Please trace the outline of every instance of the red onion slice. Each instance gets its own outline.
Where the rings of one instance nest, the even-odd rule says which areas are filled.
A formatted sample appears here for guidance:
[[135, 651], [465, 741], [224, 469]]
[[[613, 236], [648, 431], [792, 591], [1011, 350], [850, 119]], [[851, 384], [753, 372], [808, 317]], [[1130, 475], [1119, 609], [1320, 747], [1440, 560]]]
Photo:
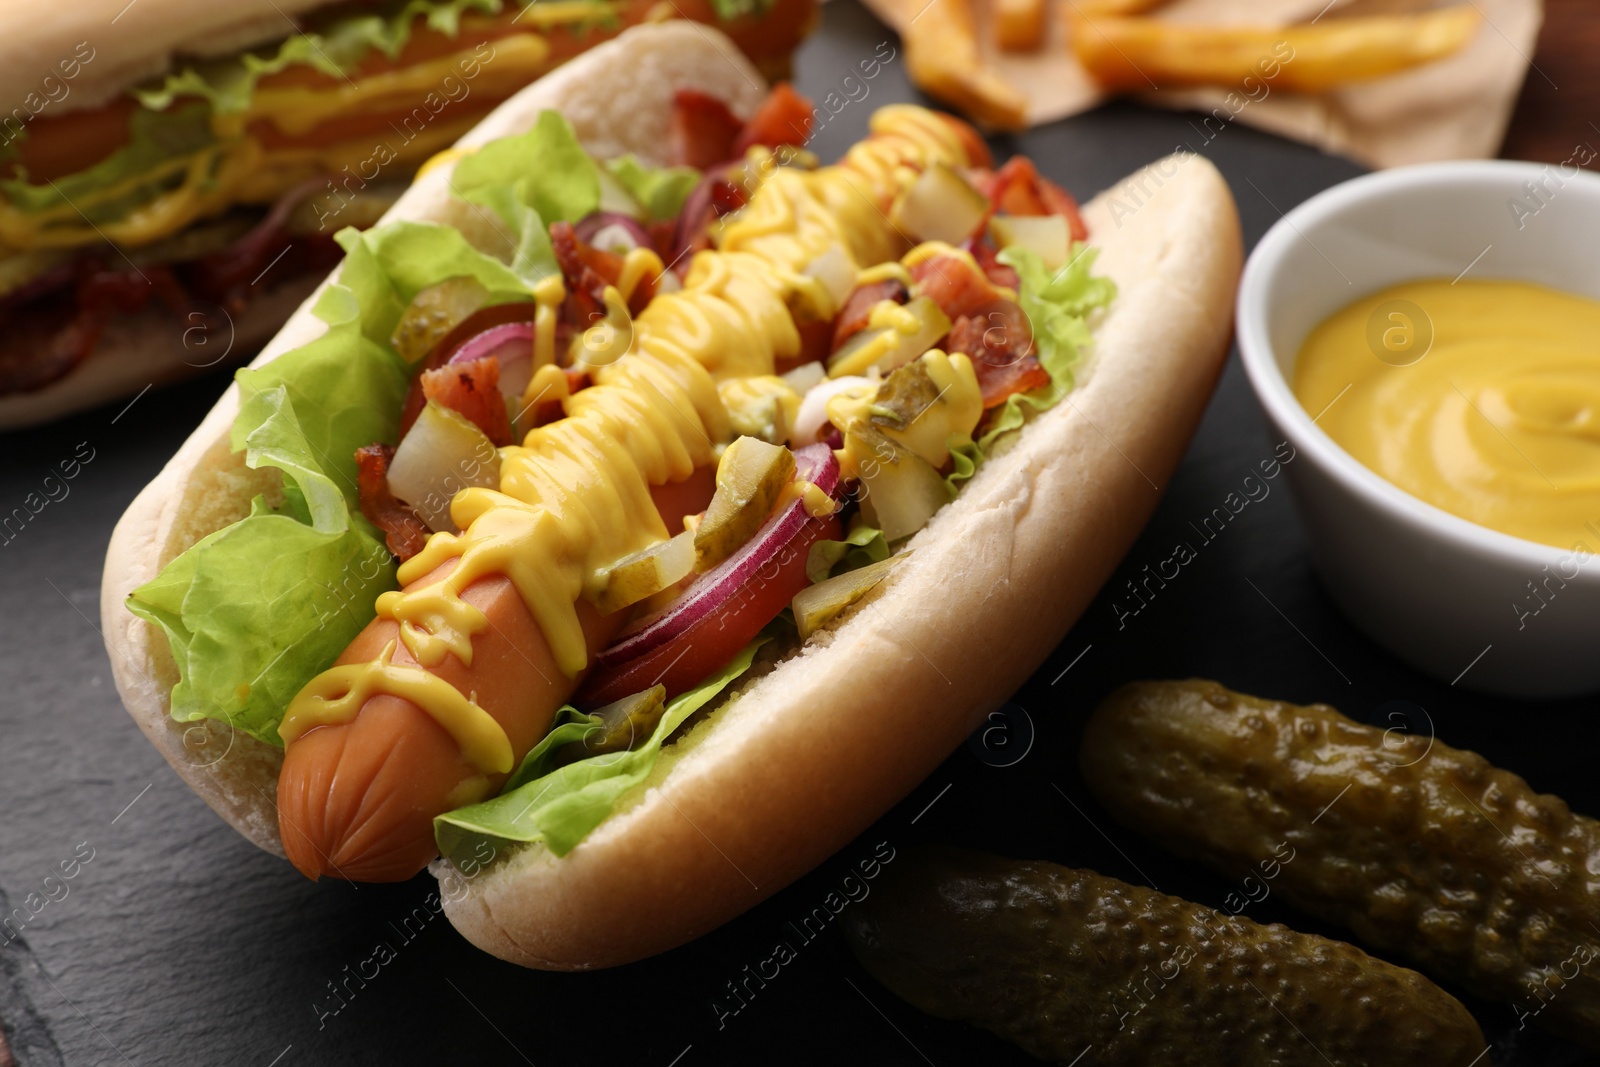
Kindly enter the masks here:
[[535, 329], [532, 322], [511, 322], [489, 328], [463, 341], [448, 360], [449, 364], [472, 362], [492, 355], [499, 361], [499, 388], [511, 412], [515, 415], [532, 374], [533, 344]]
[[[744, 546], [718, 566], [696, 579], [687, 592], [662, 610], [637, 622], [626, 636], [596, 655], [593, 663], [596, 671], [627, 663], [666, 644], [737, 595], [746, 582], [769, 565], [811, 519], [802, 500], [796, 499], [775, 513]], [[796, 450], [796, 479], [809, 481], [832, 496], [839, 487], [839, 464], [832, 450], [823, 445], [812, 445]]]
[[623, 255], [635, 248], [651, 248], [651, 241], [648, 233], [636, 219], [620, 213], [602, 210], [591, 213], [573, 227], [575, 236], [584, 243], [600, 250], [618, 255]]

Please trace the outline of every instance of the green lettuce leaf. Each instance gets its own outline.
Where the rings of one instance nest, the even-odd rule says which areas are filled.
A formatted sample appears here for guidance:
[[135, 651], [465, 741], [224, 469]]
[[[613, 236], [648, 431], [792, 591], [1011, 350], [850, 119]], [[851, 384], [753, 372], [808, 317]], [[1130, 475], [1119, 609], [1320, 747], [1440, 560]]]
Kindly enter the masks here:
[[[1116, 288], [1110, 279], [1090, 274], [1098, 250], [1080, 242], [1074, 245], [1068, 263], [1052, 275], [1038, 254], [1016, 246], [1000, 251], [998, 260], [1013, 267], [1019, 275], [1019, 303], [1029, 322], [1035, 339], [1035, 355], [1052, 380], [1044, 387], [1009, 397], [976, 444], [976, 450], [966, 457], [975, 465], [999, 437], [1022, 427], [1029, 413], [1045, 410], [1059, 402], [1073, 387], [1075, 369], [1081, 353], [1093, 340], [1086, 319], [1093, 310], [1108, 305], [1115, 296]], [[958, 458], [955, 478], [960, 474], [964, 464]]]
[[549, 239], [548, 223], [578, 221], [598, 208], [600, 193], [598, 164], [585, 152], [569, 122], [556, 111], [542, 111], [532, 131], [494, 141], [458, 162], [450, 182], [456, 196], [493, 211], [509, 229], [515, 248], [511, 271], [531, 284], [559, 270]]
[[955, 499], [962, 485], [974, 475], [978, 466], [985, 457], [976, 441], [969, 440], [964, 443], [954, 445], [950, 450], [953, 468], [950, 474], [945, 476], [945, 481], [951, 500]]
[[696, 711], [711, 701], [749, 668], [758, 648], [768, 639], [763, 637], [747, 646], [717, 674], [669, 702], [653, 734], [638, 749], [595, 756], [552, 769], [554, 752], [560, 745], [580, 739], [592, 724], [589, 716], [564, 707], [554, 730], [528, 754], [499, 797], [452, 811], [435, 819], [435, 836], [442, 855], [453, 860], [470, 856], [479, 840], [519, 843], [542, 841], [555, 855], [565, 856], [613, 811], [621, 797], [648, 777], [666, 740]]
[[214, 142], [206, 105], [196, 103], [168, 112], [132, 111], [129, 142], [99, 163], [84, 170], [41, 185], [30, 184], [24, 170], [15, 178], [0, 181], [0, 187], [15, 208], [27, 212], [38, 212], [68, 204], [80, 205], [91, 222], [102, 222], [121, 218], [136, 206], [180, 184], [185, 176], [181, 171], [164, 180], [143, 182], [111, 201], [95, 202], [95, 195], [109, 187], [148, 172], [159, 165], [174, 159], [190, 156]]
[[337, 236], [348, 253], [337, 284], [323, 291], [314, 311], [329, 327], [320, 338], [258, 369], [239, 371], [240, 411], [232, 429], [232, 443], [252, 468], [275, 467], [283, 474], [284, 501], [275, 509], [257, 498], [249, 516], [199, 541], [128, 598], [128, 608], [166, 632], [181, 677], [172, 694], [172, 715], [181, 722], [213, 717], [267, 743], [282, 744], [277, 731], [284, 710], [306, 681], [327, 667], [372, 618], [377, 594], [395, 587], [394, 565], [379, 533], [360, 515], [354, 449], [374, 441], [394, 441], [410, 371], [386, 342], [404, 306], [425, 286], [459, 274], [475, 277], [500, 301], [529, 298], [525, 284], [504, 265], [472, 248], [456, 230], [428, 224], [400, 223], [360, 233], [347, 229]]
[[863, 522], [858, 516], [844, 540], [819, 540], [813, 543], [808, 553], [806, 571], [811, 584], [820, 583], [836, 573], [843, 573], [887, 559], [892, 554], [882, 531]]
[[663, 167], [652, 167], [641, 162], [632, 153], [605, 162], [606, 170], [645, 211], [650, 221], [673, 220], [680, 215], [688, 197], [701, 180], [702, 174], [694, 168], [685, 166]]
[[248, 111], [256, 85], [262, 78], [295, 66], [307, 66], [332, 76], [348, 76], [375, 50], [392, 59], [406, 46], [420, 16], [428, 28], [452, 37], [458, 33], [463, 13], [497, 14], [505, 7], [504, 0], [411, 0], [402, 4], [386, 3], [384, 12], [348, 16], [291, 36], [275, 45], [224, 58], [196, 61], [167, 76], [161, 83], [133, 94], [145, 108], [162, 112], [181, 97], [201, 98], [218, 114]]

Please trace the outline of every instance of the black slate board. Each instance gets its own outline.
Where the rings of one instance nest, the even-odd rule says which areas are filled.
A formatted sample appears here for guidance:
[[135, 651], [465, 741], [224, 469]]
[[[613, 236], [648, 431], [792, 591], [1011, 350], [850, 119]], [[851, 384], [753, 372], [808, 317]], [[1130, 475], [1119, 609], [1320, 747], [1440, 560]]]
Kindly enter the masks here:
[[[1203, 675], [1247, 691], [1301, 702], [1328, 700], [1356, 717], [1383, 723], [1397, 700], [1425, 708], [1444, 739], [1479, 751], [1588, 813], [1600, 811], [1587, 740], [1592, 700], [1524, 709], [1422, 678], [1358, 634], [1338, 613], [1309, 567], [1303, 534], [1281, 479], [1121, 629], [1112, 606], [1125, 582], [1159, 561], [1275, 448], [1235, 359], [1154, 519], [1104, 593], [1039, 674], [1014, 697], [1012, 748], [957, 752], [897, 808], [823, 867], [697, 943], [633, 966], [585, 976], [525, 972], [481, 954], [424, 909], [431, 878], [393, 887], [313, 885], [232, 833], [169, 771], [120, 709], [97, 628], [100, 563], [114, 520], [203, 415], [227, 382], [221, 375], [0, 441], [0, 515], [21, 504], [63, 460], [92, 455], [62, 493], [0, 547], [6, 578], [0, 627], [0, 913], [55, 895], [12, 939], [0, 928], [0, 1017], [21, 1064], [386, 1064], [399, 1062], [492, 1064], [834, 1062], [933, 1064], [1035, 1062], [987, 1033], [926, 1017], [898, 1001], [860, 970], [833, 928], [808, 941], [796, 928], [863, 858], [923, 841], [950, 842], [1091, 868], [1219, 907], [1233, 886], [1162, 854], [1114, 825], [1078, 783], [1075, 742], [1084, 717], [1111, 688], [1133, 678]], [[1182, 144], [1214, 160], [1233, 185], [1250, 245], [1291, 205], [1360, 171], [1353, 164], [1233, 125], [1208, 140], [1193, 117], [1117, 105], [996, 144], [1002, 154], [1023, 151], [1082, 198]], [[915, 98], [898, 57], [870, 82], [845, 81], [860, 61], [897, 45], [853, 0], [835, 0], [798, 62], [799, 88], [835, 109], [814, 146], [828, 160], [861, 135], [873, 106]], [[1518, 1027], [1509, 1006], [1474, 1003], [1499, 1067], [1562, 1067], [1593, 1061], [1569, 1045]], [[798, 953], [735, 1014], [727, 991], [782, 941]], [[1247, 914], [1338, 936], [1268, 899]], [[363, 987], [348, 975], [372, 964], [380, 942], [394, 954]], [[344, 981], [343, 1008], [329, 990]]]

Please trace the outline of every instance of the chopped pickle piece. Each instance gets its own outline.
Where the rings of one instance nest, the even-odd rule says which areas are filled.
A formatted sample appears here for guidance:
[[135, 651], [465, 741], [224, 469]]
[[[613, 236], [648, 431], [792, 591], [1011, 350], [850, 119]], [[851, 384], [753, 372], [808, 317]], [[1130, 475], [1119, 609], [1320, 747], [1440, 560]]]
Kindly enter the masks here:
[[885, 378], [879, 388], [871, 408], [871, 422], [883, 428], [903, 429], [926, 411], [939, 397], [939, 388], [934, 382], [925, 362], [919, 359], [897, 368]]
[[465, 319], [486, 305], [490, 294], [480, 282], [468, 275], [450, 278], [421, 290], [404, 311], [391, 337], [391, 345], [406, 362], [415, 364], [426, 358], [438, 342]]
[[697, 571], [705, 572], [730, 556], [753, 536], [769, 517], [795, 472], [795, 458], [788, 449], [747, 435], [736, 439], [723, 453], [717, 469], [715, 494], [694, 536]]
[[1066, 218], [1060, 215], [1032, 216], [1010, 216], [998, 215], [989, 220], [990, 231], [1002, 248], [1021, 247], [1040, 256], [1046, 268], [1056, 270], [1066, 265], [1070, 256], [1071, 244], [1070, 230]]
[[803, 642], [813, 633], [833, 620], [883, 580], [903, 556], [892, 556], [887, 559], [850, 571], [806, 588], [793, 598], [792, 607], [800, 638]]
[[694, 570], [695, 558], [694, 534], [687, 531], [623, 558], [599, 576], [599, 589], [591, 598], [598, 610], [606, 614], [628, 607], [675, 585]]
[[718, 394], [728, 411], [732, 428], [736, 435], [750, 436], [774, 444], [783, 444], [788, 442], [799, 411], [802, 397], [785, 378], [774, 375], [730, 378], [718, 385]]
[[887, 371], [910, 361], [928, 350], [951, 330], [951, 321], [935, 301], [923, 295], [901, 305], [892, 300], [885, 300], [874, 306], [867, 327], [854, 336], [828, 358], [829, 377], [866, 374], [873, 367]]
[[882, 530], [887, 541], [893, 542], [917, 532], [949, 499], [948, 489], [938, 472], [927, 460], [900, 445], [869, 421], [857, 419], [845, 432], [845, 471], [859, 477], [861, 484], [861, 511], [865, 522]]
[[948, 461], [951, 436], [965, 444], [982, 417], [982, 396], [969, 357], [961, 353], [947, 354], [933, 349], [917, 359], [894, 370], [883, 382], [866, 412], [871, 422], [897, 442], [938, 468]]
[[459, 532], [449, 513], [452, 499], [461, 489], [475, 486], [498, 488], [501, 461], [497, 449], [479, 428], [462, 415], [429, 400], [397, 448], [386, 477], [392, 494], [415, 510], [431, 531]]
[[599, 182], [599, 197], [598, 210], [623, 215], [636, 219], [643, 219], [646, 215], [639, 203], [607, 168], [602, 166], [595, 169]]
[[892, 208], [890, 218], [893, 225], [919, 242], [939, 241], [958, 246], [977, 231], [990, 211], [989, 200], [947, 164], [937, 162], [926, 169]]
[[621, 699], [590, 713], [595, 725], [582, 739], [563, 746], [563, 757], [574, 760], [602, 754], [629, 750], [637, 743], [651, 736], [665, 708], [666, 690], [664, 685], [658, 684], [652, 688]]

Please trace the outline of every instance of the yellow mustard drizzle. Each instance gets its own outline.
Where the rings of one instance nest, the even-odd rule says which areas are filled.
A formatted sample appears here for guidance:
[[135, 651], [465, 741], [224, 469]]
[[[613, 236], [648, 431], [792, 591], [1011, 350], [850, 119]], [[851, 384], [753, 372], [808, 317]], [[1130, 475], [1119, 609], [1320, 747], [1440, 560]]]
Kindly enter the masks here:
[[[452, 500], [451, 517], [463, 534], [438, 533], [398, 571], [402, 589], [379, 598], [380, 614], [400, 621], [402, 638], [419, 662], [437, 664], [447, 651], [470, 663], [472, 638], [488, 626], [483, 614], [460, 597], [479, 578], [504, 575], [526, 604], [563, 672], [574, 677], [587, 665], [588, 653], [575, 605], [598, 571], [669, 536], [650, 495], [650, 487], [680, 480], [707, 464], [731, 435], [730, 416], [718, 392], [719, 381], [772, 375], [776, 359], [796, 354], [800, 344], [790, 304], [813, 283], [800, 272], [814, 258], [838, 242], [859, 262], [874, 263], [902, 252], [906, 242], [891, 228], [883, 209], [929, 162], [966, 163], [959, 139], [942, 119], [917, 107], [884, 108], [872, 118], [873, 137], [853, 147], [841, 165], [802, 174], [778, 169], [759, 185], [746, 207], [719, 226], [722, 251], [698, 253], [680, 290], [658, 294], [634, 320], [631, 348], [615, 361], [592, 367], [593, 386], [570, 394], [560, 367], [539, 365], [524, 398], [560, 399], [566, 417], [529, 431], [520, 446], [503, 448], [499, 490], [464, 489]], [[835, 504], [815, 485], [793, 486], [813, 515], [831, 513]], [[418, 582], [453, 558], [457, 562], [447, 575], [421, 586]], [[449, 699], [426, 692], [420, 700]], [[325, 685], [320, 675], [307, 690]]]
[[777, 375], [759, 375], [746, 378], [728, 379], [718, 384], [719, 395], [729, 413], [733, 432], [737, 435], [747, 435], [778, 444], [785, 443], [797, 417], [802, 398], [787, 381]]
[[506, 730], [488, 713], [441, 678], [421, 668], [394, 664], [395, 643], [390, 641], [376, 661], [334, 667], [317, 676], [292, 700], [278, 731], [287, 745], [317, 726], [349, 723], [373, 695], [391, 695], [410, 701], [437, 721], [459, 744], [465, 760], [483, 774], [509, 774], [515, 760]]
[[[565, 286], [560, 275], [553, 275], [538, 282], [534, 287], [535, 304], [533, 366], [539, 370], [555, 363], [557, 355], [555, 339], [560, 307], [565, 298]], [[524, 408], [533, 402], [530, 398], [535, 395], [530, 381], [529, 391], [524, 395]], [[564, 375], [561, 387], [565, 389]]]

